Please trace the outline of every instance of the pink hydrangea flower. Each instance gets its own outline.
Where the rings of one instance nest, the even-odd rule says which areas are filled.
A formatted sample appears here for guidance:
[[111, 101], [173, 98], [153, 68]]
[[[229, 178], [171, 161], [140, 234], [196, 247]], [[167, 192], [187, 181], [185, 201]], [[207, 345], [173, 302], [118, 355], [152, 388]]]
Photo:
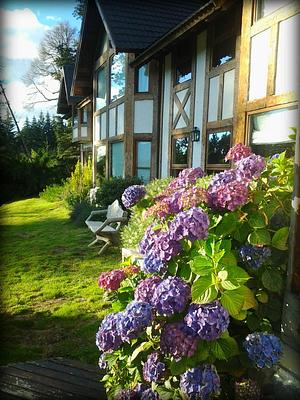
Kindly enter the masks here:
[[241, 143], [237, 143], [239, 144], [234, 145], [228, 152], [225, 157], [225, 161], [231, 160], [235, 163], [240, 160], [249, 156], [252, 154], [252, 151], [250, 147], [246, 146]]
[[99, 276], [98, 281], [98, 286], [106, 290], [113, 291], [119, 289], [120, 285], [120, 284], [126, 277], [125, 272], [122, 270], [113, 270], [109, 272], [104, 272]]

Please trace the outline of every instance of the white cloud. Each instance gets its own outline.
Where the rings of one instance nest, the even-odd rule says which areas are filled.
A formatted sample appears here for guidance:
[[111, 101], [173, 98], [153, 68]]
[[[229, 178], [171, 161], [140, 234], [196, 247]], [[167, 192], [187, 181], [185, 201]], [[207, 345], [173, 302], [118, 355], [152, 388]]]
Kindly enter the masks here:
[[7, 58], [12, 59], [32, 59], [38, 56], [38, 44], [30, 40], [26, 34], [19, 33], [14, 35], [7, 35], [3, 44], [2, 55]]
[[7, 10], [2, 8], [0, 9], [1, 25], [1, 30], [11, 30], [15, 31], [30, 30], [43, 29], [47, 29], [46, 25], [41, 24], [35, 14], [28, 8], [23, 9]]
[[57, 22], [61, 21], [61, 17], [55, 16], [54, 16], [48, 15], [50, 16], [46, 16], [46, 19], [51, 21], [55, 21]]

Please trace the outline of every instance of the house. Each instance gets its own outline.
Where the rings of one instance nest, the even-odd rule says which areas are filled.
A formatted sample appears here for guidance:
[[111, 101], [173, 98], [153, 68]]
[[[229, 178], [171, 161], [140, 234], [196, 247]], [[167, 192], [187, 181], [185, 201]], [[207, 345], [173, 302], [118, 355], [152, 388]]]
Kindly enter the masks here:
[[[80, 99], [73, 108], [73, 140], [81, 144], [81, 151], [92, 143], [95, 183], [99, 174], [106, 176], [139, 176], [146, 182], [155, 177], [176, 176], [183, 168], [200, 166], [209, 173], [229, 168], [224, 158], [229, 148], [239, 142], [250, 144], [256, 153], [266, 156], [286, 150], [290, 155], [293, 151], [290, 127], [299, 127], [299, 44], [298, 46], [300, 2], [285, 0], [115, 0], [88, 0], [81, 31], [77, 55], [69, 97]], [[287, 297], [291, 295], [290, 308], [286, 310], [286, 321], [295, 321], [289, 313], [299, 314], [300, 304], [297, 296], [300, 290], [299, 249], [294, 238], [292, 269]], [[286, 322], [285, 327], [291, 350], [300, 348], [299, 329], [294, 322]], [[295, 218], [294, 233], [299, 239], [299, 167], [295, 182]]]

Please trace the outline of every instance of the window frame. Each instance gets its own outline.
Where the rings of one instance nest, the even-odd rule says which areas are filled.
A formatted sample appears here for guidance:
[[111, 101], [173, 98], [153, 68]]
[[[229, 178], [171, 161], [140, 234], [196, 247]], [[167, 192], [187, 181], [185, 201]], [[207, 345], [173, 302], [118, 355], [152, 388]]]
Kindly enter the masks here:
[[[149, 94], [151, 91], [151, 86], [150, 75], [151, 77], [150, 70], [150, 62], [149, 62], [135, 69], [135, 94], [141, 95], [145, 94]], [[139, 70], [146, 65], [148, 65], [148, 87], [147, 91], [139, 91]]]
[[[122, 103], [122, 99], [124, 99], [126, 91], [126, 84], [127, 78], [126, 74], [127, 58], [127, 53], [121, 52], [119, 53], [114, 53], [109, 57], [108, 80], [108, 97], [107, 102], [109, 106], [114, 105], [121, 101]], [[124, 94], [121, 96], [120, 96], [113, 100], [111, 98], [111, 86], [112, 88], [111, 82], [111, 78], [112, 74], [111, 74], [113, 58], [117, 55], [119, 55], [120, 54], [124, 54]]]
[[[112, 149], [114, 144], [123, 143], [123, 171], [122, 176], [124, 179], [125, 173], [125, 145], [124, 140], [119, 140], [112, 140], [108, 141], [109, 155], [109, 176], [111, 177], [115, 177], [114, 175], [112, 173], [113, 162]], [[120, 177], [120, 175], [118, 175], [117, 177]]]
[[[190, 132], [183, 132], [178, 134], [178, 133], [174, 134], [171, 136], [170, 157], [170, 176], [176, 176], [178, 175], [174, 175], [174, 171], [179, 171], [179, 172], [184, 169], [189, 167], [191, 165], [192, 151], [192, 143], [190, 135]], [[173, 162], [174, 160], [174, 144], [176, 140], [187, 137], [188, 141], [187, 160], [187, 164], [177, 164]]]
[[207, 135], [206, 142], [206, 150], [205, 155], [206, 153], [205, 162], [205, 169], [208, 171], [220, 171], [225, 170], [230, 168], [230, 163], [218, 164], [210, 163], [209, 165], [208, 160], [208, 156], [209, 142], [208, 138], [211, 133], [216, 133], [225, 131], [225, 130], [230, 132], [230, 142], [228, 150], [231, 146], [233, 141], [233, 129], [232, 125], [224, 125], [224, 126], [217, 128], [211, 128], [207, 130], [206, 135]]
[[[145, 169], [149, 170], [150, 174], [149, 175], [149, 180], [151, 180], [152, 176], [151, 177], [152, 169], [152, 153], [153, 155], [152, 148], [152, 142], [151, 138], [135, 138], [134, 143], [134, 168], [135, 176], [139, 176], [138, 175], [137, 173], [138, 169]], [[138, 144], [141, 142], [146, 142], [150, 144], [150, 163], [149, 168], [139, 168], [138, 164]]]

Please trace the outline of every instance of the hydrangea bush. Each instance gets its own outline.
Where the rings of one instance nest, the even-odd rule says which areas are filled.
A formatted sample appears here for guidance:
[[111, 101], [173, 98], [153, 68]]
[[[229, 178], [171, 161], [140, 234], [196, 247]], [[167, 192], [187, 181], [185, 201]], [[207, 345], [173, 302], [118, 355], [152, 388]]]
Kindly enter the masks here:
[[273, 367], [279, 360], [283, 350], [279, 339], [281, 306], [287, 260], [289, 221], [293, 183], [293, 162], [283, 154], [266, 159], [252, 153], [249, 147], [239, 144], [230, 149], [227, 158], [232, 164], [232, 169], [207, 177], [200, 168], [185, 169], [173, 180], [157, 180], [144, 187], [134, 186], [126, 190], [123, 197], [124, 207], [130, 207], [132, 218], [123, 234], [123, 246], [138, 249], [141, 255], [139, 259], [128, 259], [115, 271], [104, 273], [99, 277], [99, 285], [111, 299], [112, 311], [102, 321], [96, 336], [96, 343], [100, 351], [99, 366], [106, 369], [104, 380], [109, 399], [192, 399], [229, 398], [224, 383], [230, 376], [231, 389], [236, 391], [237, 398], [242, 398], [244, 392], [250, 398], [258, 398], [259, 386], [264, 369]]

